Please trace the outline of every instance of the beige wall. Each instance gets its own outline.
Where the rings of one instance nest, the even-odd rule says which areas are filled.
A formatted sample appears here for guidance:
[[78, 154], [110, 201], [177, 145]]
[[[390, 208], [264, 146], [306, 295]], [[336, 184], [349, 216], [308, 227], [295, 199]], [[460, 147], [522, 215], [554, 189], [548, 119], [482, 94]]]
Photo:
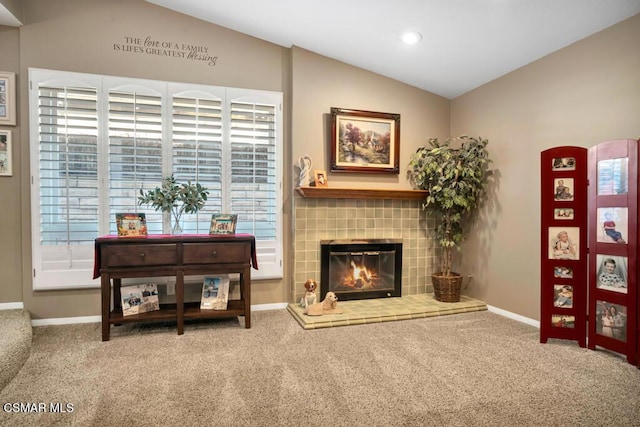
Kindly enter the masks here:
[[[289, 302], [292, 297], [293, 247], [293, 160], [304, 154], [310, 154], [316, 168], [328, 169], [328, 119], [330, 107], [353, 108], [401, 114], [400, 175], [329, 174], [330, 185], [369, 188], [409, 188], [405, 175], [409, 155], [429, 137], [443, 137], [465, 133], [487, 137], [500, 182], [469, 243], [460, 270], [475, 277], [468, 293], [495, 306], [535, 319], [539, 319], [539, 151], [558, 145], [576, 145], [588, 147], [605, 140], [640, 136], [640, 78], [640, 54], [635, 42], [640, 39], [640, 16], [635, 17], [451, 101], [440, 97], [299, 48], [286, 49], [137, 0], [23, 0], [25, 25], [19, 29], [0, 27], [0, 52], [3, 70], [17, 71], [19, 91], [19, 125], [14, 128], [14, 177], [0, 179], [0, 192], [5, 209], [0, 224], [0, 303], [22, 301], [35, 319], [99, 315], [99, 290], [36, 292], [31, 291], [31, 268], [27, 68], [34, 67], [280, 91], [285, 93], [285, 157], [284, 162], [285, 280], [255, 283], [252, 288], [254, 304]], [[175, 58], [121, 52], [112, 48], [126, 36], [168, 40], [207, 46], [219, 59], [215, 67]]]
[[[281, 47], [152, 5], [141, 0], [24, 0], [23, 5], [26, 24], [18, 30], [10, 29], [10, 38], [3, 35], [0, 44], [0, 54], [6, 50], [15, 56], [15, 70], [19, 76], [20, 104], [19, 117], [22, 134], [15, 142], [16, 173], [15, 178], [0, 180], [5, 206], [9, 206], [2, 221], [3, 238], [0, 244], [0, 267], [12, 275], [0, 274], [0, 303], [22, 301], [34, 318], [47, 318], [99, 315], [100, 299], [98, 289], [32, 292], [31, 267], [28, 115], [28, 67], [45, 68], [112, 75], [237, 87], [286, 92], [289, 82], [289, 50]], [[147, 38], [205, 46], [218, 58], [215, 66], [180, 58], [116, 51], [113, 44], [124, 44], [124, 37]], [[269, 281], [253, 287], [253, 303], [260, 304], [286, 301], [286, 287], [279, 281]], [[5, 48], [6, 39], [16, 38], [11, 47]], [[284, 134], [288, 145], [288, 132]]]
[[499, 184], [472, 237], [467, 243], [462, 270], [476, 275], [469, 294], [497, 307], [534, 319], [540, 319], [540, 152], [554, 146], [571, 146], [590, 147], [607, 140], [640, 137], [640, 14], [630, 19], [561, 50], [453, 100], [452, 105], [452, 134], [482, 135], [490, 140], [489, 149], [498, 173]]
[[[6, 126], [0, 125], [0, 129], [12, 131], [13, 156], [13, 177], [0, 177], [0, 202], [4, 207], [0, 221], [0, 272], [0, 302], [22, 302], [22, 272], [20, 268], [21, 262], [21, 213], [20, 168], [19, 160], [21, 130], [20, 126]], [[0, 45], [1, 71], [16, 73], [16, 82], [20, 84], [19, 66], [20, 62], [19, 53], [19, 32], [18, 28], [0, 26]]]
[[305, 154], [311, 157], [315, 168], [328, 170], [330, 157], [328, 140], [330, 127], [330, 108], [335, 107], [400, 114], [401, 141], [400, 158], [400, 174], [379, 175], [346, 173], [329, 173], [328, 178], [332, 186], [350, 186], [366, 188], [386, 188], [407, 189], [411, 188], [406, 178], [406, 167], [410, 155], [430, 137], [445, 137], [449, 135], [450, 115], [449, 100], [416, 88], [316, 54], [294, 46], [292, 54], [292, 155], [294, 160]]
[[[309, 152], [317, 166], [327, 164], [326, 116], [331, 106], [401, 113], [401, 175], [375, 176], [347, 174], [338, 178], [331, 175], [334, 185], [340, 182], [361, 187], [410, 188], [404, 176], [409, 155], [430, 136], [447, 136], [449, 127], [449, 100], [374, 74], [297, 48], [287, 49], [232, 31], [160, 8], [140, 0], [25, 0], [24, 5], [25, 25], [19, 29], [20, 49], [12, 47], [9, 51], [19, 57], [19, 74], [26, 77], [29, 67], [47, 68], [73, 71], [281, 91], [285, 94], [284, 224], [285, 238], [284, 266], [285, 279], [254, 282], [252, 289], [252, 304], [284, 303], [292, 301], [293, 239], [292, 215], [293, 197], [292, 159]], [[31, 276], [30, 211], [27, 85], [26, 78], [20, 78], [21, 106], [19, 119], [25, 131], [20, 139], [18, 156], [21, 170], [10, 193], [17, 201], [11, 211], [16, 220], [7, 233], [16, 242], [0, 247], [0, 267], [12, 267], [20, 276], [5, 284], [5, 278], [0, 276], [0, 303], [22, 301], [35, 319], [99, 315], [99, 294], [98, 289], [37, 292], [32, 291]], [[219, 59], [215, 67], [174, 58], [114, 51], [113, 44], [123, 44], [125, 36], [190, 43], [209, 47]], [[4, 263], [3, 258], [12, 254], [13, 261]]]

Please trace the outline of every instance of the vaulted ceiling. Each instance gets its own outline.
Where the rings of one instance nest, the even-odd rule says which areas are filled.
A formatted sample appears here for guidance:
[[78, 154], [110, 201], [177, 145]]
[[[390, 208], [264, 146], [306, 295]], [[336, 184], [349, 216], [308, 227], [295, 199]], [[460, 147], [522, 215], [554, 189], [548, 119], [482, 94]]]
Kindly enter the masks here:
[[[390, 1], [368, 0], [326, 0], [320, 1], [284, 0], [146, 0], [151, 3], [286, 47], [296, 46], [397, 80], [448, 98], [453, 98], [634, 15], [640, 13], [640, 0], [400, 0]], [[404, 31], [418, 31], [423, 39], [414, 45], [403, 44], [400, 37]]]

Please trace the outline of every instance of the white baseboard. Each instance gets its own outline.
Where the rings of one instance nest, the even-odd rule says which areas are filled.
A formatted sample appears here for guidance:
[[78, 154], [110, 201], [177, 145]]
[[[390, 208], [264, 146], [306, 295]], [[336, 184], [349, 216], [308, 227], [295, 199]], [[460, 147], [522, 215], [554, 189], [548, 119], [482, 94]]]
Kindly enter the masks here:
[[[40, 326], [59, 325], [70, 324], [93, 323], [101, 323], [101, 315], [96, 316], [71, 317], [63, 318], [37, 319], [32, 319], [32, 326]], [[251, 305], [251, 311], [261, 311], [283, 309], [287, 307], [288, 303], [276, 303], [272, 304]]]
[[[101, 316], [97, 315], [95, 316], [69, 317], [63, 318], [37, 319], [32, 319], [32, 326], [38, 326], [71, 324], [92, 323], [101, 323]], [[538, 328], [540, 327], [540, 322], [496, 307], [487, 305], [488, 311]], [[253, 305], [251, 308], [252, 311], [262, 311], [284, 309], [288, 306], [288, 303], [274, 303], [270, 304]], [[0, 310], [15, 309], [23, 309], [23, 303], [1, 303]]]
[[270, 304], [266, 304], [256, 305], [251, 306], [251, 311], [263, 311], [272, 310], [285, 309], [288, 305], [288, 303], [274, 303]]
[[511, 312], [495, 307], [487, 305], [488, 311], [492, 312], [499, 315], [533, 326], [540, 329], [540, 322]]
[[24, 308], [24, 304], [21, 302], [15, 302], [11, 303], [0, 303], [0, 310], [18, 309], [22, 309]]
[[101, 323], [101, 316], [83, 316], [81, 317], [52, 318], [48, 319], [32, 319], [32, 326], [40, 326], [59, 325], [70, 324], [93, 323]]

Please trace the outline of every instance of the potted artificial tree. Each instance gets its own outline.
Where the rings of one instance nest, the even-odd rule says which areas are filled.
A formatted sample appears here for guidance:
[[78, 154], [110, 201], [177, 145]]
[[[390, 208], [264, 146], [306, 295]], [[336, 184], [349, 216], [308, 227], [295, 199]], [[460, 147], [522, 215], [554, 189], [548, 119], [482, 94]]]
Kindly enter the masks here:
[[435, 299], [445, 302], [459, 302], [462, 282], [462, 275], [451, 271], [454, 247], [459, 250], [464, 237], [463, 221], [478, 208], [483, 196], [489, 173], [487, 165], [491, 162], [486, 147], [489, 140], [464, 136], [456, 138], [450, 138], [440, 143], [436, 137], [428, 140], [429, 146], [420, 147], [410, 158], [407, 175], [413, 186], [429, 192], [423, 203], [423, 209], [436, 215], [435, 237], [442, 248], [441, 270], [432, 275]]
[[181, 217], [183, 213], [196, 213], [204, 207], [209, 191], [207, 188], [198, 183], [193, 183], [189, 180], [188, 183], [178, 184], [177, 180], [172, 175], [163, 179], [162, 186], [145, 192], [140, 188], [140, 194], [138, 198], [138, 205], [146, 204], [152, 206], [156, 211], [169, 212], [174, 220], [174, 224], [172, 228], [172, 234], [178, 234], [182, 233]]

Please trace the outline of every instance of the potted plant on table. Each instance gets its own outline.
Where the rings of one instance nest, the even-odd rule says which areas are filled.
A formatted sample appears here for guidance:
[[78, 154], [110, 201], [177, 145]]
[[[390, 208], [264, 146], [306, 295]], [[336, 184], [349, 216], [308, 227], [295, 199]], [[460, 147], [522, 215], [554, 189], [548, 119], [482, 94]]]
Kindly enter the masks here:
[[146, 204], [152, 206], [156, 211], [169, 212], [175, 221], [172, 230], [172, 234], [178, 234], [182, 232], [181, 218], [183, 213], [196, 213], [203, 208], [206, 202], [209, 190], [200, 184], [190, 182], [179, 184], [173, 175], [163, 179], [162, 186], [146, 192], [140, 189], [140, 194], [138, 198], [138, 205]]
[[[442, 249], [441, 270], [432, 275], [435, 299], [445, 302], [459, 302], [462, 282], [462, 275], [451, 271], [454, 247], [459, 250], [464, 237], [463, 220], [476, 211], [483, 197], [489, 174], [488, 165], [490, 161], [486, 147], [489, 140], [464, 136], [456, 138], [450, 138], [441, 143], [436, 137], [428, 140], [429, 145], [421, 147], [412, 155], [408, 167], [407, 176], [414, 187], [429, 192], [422, 206], [426, 211], [436, 214], [435, 236]], [[453, 147], [454, 142], [458, 148]]]

